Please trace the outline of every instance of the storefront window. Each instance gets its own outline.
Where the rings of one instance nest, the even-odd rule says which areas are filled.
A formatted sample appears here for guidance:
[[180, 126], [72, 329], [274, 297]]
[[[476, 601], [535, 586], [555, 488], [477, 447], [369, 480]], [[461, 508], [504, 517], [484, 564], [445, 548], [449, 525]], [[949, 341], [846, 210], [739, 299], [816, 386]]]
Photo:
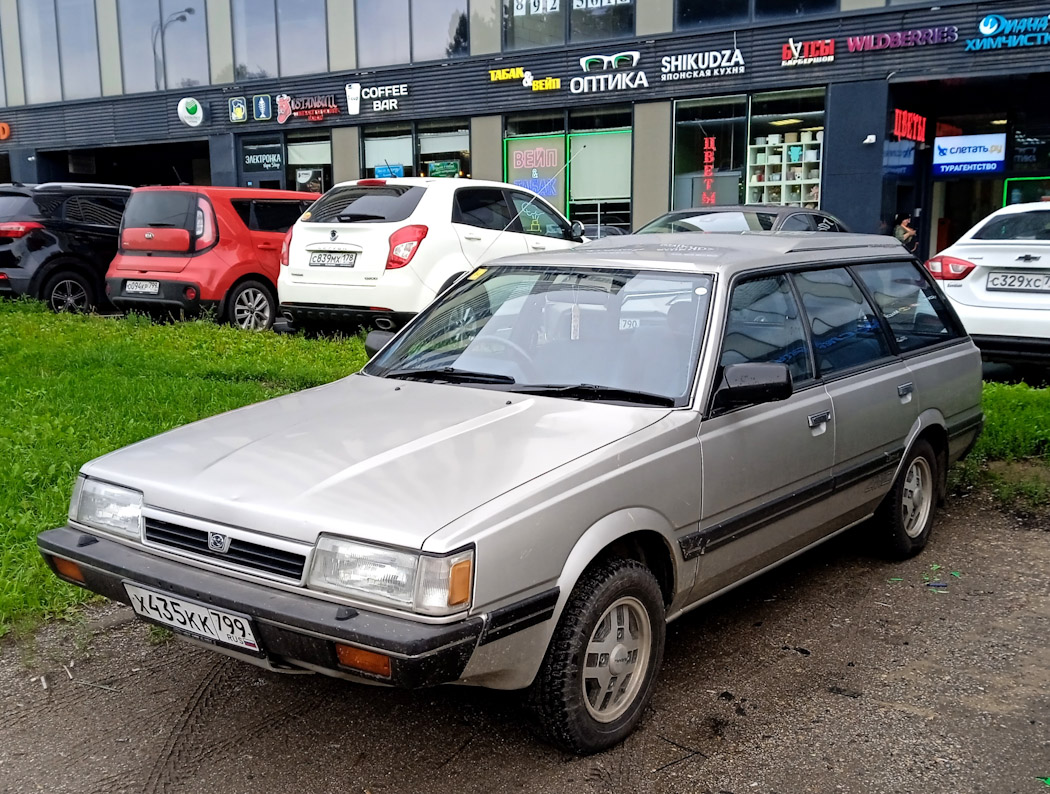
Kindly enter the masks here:
[[328, 67], [326, 0], [277, 0], [276, 9], [280, 74], [284, 76], [325, 73]]
[[417, 176], [414, 166], [414, 155], [412, 129], [409, 125], [387, 124], [363, 128], [364, 156], [364, 177], [369, 178], [388, 178]]
[[635, 30], [635, 0], [618, 0], [614, 3], [610, 2], [597, 3], [573, 0], [570, 19], [570, 39], [574, 41], [586, 41], [631, 36]]
[[470, 142], [469, 121], [465, 119], [448, 121], [420, 122], [417, 127], [417, 146], [419, 169], [419, 175], [433, 177], [470, 177], [471, 172], [470, 159]]
[[157, 50], [164, 68], [165, 88], [187, 88], [200, 85], [206, 85], [210, 82], [209, 59], [207, 40], [207, 21], [205, 0], [162, 0], [161, 7], [162, 20], [157, 29]]
[[781, 17], [786, 17], [833, 12], [837, 11], [839, 5], [838, 0], [755, 0], [754, 14], [756, 18]]
[[716, 205], [740, 204], [743, 199], [744, 167], [746, 158], [747, 96], [739, 96], [681, 101], [675, 103], [674, 168], [673, 209], [679, 209]]
[[94, 0], [56, 0], [59, 49], [62, 77], [62, 90], [65, 99], [79, 99], [101, 96], [101, 84], [97, 30]]
[[278, 76], [277, 46], [277, 30], [273, 0], [232, 0], [231, 4], [235, 71], [235, 79], [239, 80], [273, 77]]
[[504, 167], [505, 181], [524, 187], [542, 196], [553, 206], [564, 213], [566, 209], [567, 183], [565, 169], [566, 151], [565, 114], [561, 111], [507, 116], [505, 122], [507, 137], [504, 142]]
[[418, 62], [463, 57], [469, 56], [469, 13], [467, 0], [412, 0], [411, 13], [412, 39], [412, 60]]
[[632, 118], [630, 108], [603, 108], [575, 111], [570, 114], [570, 128], [568, 153], [569, 217], [584, 224], [586, 237], [599, 238], [631, 231], [632, 140]]
[[409, 0], [356, 0], [357, 53], [359, 67], [366, 67], [407, 63], [411, 60], [410, 45]]
[[688, 29], [708, 26], [725, 25], [747, 19], [749, 14], [749, 0], [676, 0], [675, 29]]
[[332, 186], [332, 160], [331, 137], [329, 132], [319, 133], [306, 132], [302, 133], [289, 133], [287, 140], [287, 157], [288, 165], [287, 182], [289, 189], [313, 193], [322, 193]]
[[245, 185], [250, 187], [279, 189], [283, 188], [282, 177], [285, 167], [285, 156], [283, 143], [279, 134], [273, 135], [245, 137], [241, 141], [242, 163], [241, 170]]
[[26, 98], [28, 104], [59, 101], [62, 97], [58, 51], [56, 14], [53, 2], [36, 0], [18, 0], [19, 25]]
[[504, 50], [516, 50], [565, 44], [566, 29], [565, 3], [560, 0], [503, 0]]
[[825, 93], [823, 88], [758, 94], [752, 97], [747, 167], [747, 202], [818, 207], [820, 202], [820, 183], [823, 152], [825, 109]]

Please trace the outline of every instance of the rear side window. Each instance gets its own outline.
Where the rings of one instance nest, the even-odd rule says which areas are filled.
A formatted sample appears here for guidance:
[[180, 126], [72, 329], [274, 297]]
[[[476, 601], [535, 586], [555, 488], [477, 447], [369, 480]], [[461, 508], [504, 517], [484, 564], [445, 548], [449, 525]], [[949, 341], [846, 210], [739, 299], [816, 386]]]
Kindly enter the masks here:
[[899, 263], [875, 264], [853, 267], [854, 271], [867, 288], [889, 325], [901, 351], [906, 352], [930, 346], [959, 336], [936, 288], [928, 282], [918, 266], [910, 261]]
[[889, 345], [874, 310], [848, 271], [843, 268], [830, 269], [798, 273], [793, 277], [811, 326], [812, 342], [820, 376], [862, 366], [890, 355]]
[[978, 232], [974, 234], [973, 239], [986, 240], [1050, 240], [1050, 210], [1036, 210], [1022, 213], [1003, 215], [990, 219]]
[[816, 231], [825, 232], [843, 232], [844, 230], [840, 224], [828, 216], [820, 215], [812, 215]]
[[104, 226], [116, 229], [120, 224], [125, 206], [125, 200], [120, 198], [100, 196], [74, 196], [65, 205], [65, 218], [69, 221], [97, 226]]
[[360, 222], [369, 223], [399, 222], [408, 218], [416, 208], [425, 191], [421, 186], [387, 185], [335, 187], [312, 204], [310, 222], [317, 223]]
[[733, 288], [720, 362], [722, 366], [740, 363], [761, 362], [775, 362], [787, 364], [794, 382], [809, 380], [813, 377], [804, 327], [799, 308], [786, 276], [781, 274], [753, 279], [739, 283]]
[[123, 221], [124, 228], [182, 228], [193, 234], [195, 228], [196, 194], [184, 191], [170, 191], [151, 190], [133, 193], [128, 202]]
[[518, 231], [520, 227], [512, 228], [515, 216], [512, 212], [502, 189], [496, 188], [472, 188], [456, 190], [452, 222], [497, 231], [507, 230]]
[[19, 220], [37, 216], [37, 208], [30, 198], [21, 194], [0, 194], [0, 220]]
[[254, 208], [251, 229], [255, 231], [284, 233], [297, 221], [301, 214], [300, 201], [264, 200], [253, 201]]
[[686, 232], [726, 232], [767, 231], [772, 229], [775, 219], [775, 214], [760, 212], [749, 212], [725, 211], [723, 212], [701, 212], [668, 216], [657, 219], [638, 231], [645, 233], [663, 233]]

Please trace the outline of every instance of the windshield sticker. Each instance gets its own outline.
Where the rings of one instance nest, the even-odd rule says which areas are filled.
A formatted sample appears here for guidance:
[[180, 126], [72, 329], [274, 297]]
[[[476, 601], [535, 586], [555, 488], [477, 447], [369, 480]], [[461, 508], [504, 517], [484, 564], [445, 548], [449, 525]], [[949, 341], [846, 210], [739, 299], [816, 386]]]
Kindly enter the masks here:
[[476, 280], [482, 276], [488, 270], [485, 268], [479, 268], [468, 276], [468, 280]]

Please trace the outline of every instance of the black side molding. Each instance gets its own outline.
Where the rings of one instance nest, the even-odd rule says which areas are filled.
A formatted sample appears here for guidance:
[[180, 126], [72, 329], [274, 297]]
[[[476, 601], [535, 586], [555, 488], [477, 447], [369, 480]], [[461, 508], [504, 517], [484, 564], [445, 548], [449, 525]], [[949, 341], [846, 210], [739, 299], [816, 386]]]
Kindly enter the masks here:
[[492, 642], [545, 621], [551, 619], [560, 593], [560, 588], [556, 587], [510, 605], [497, 609], [490, 613], [488, 622], [478, 643], [479, 646]]

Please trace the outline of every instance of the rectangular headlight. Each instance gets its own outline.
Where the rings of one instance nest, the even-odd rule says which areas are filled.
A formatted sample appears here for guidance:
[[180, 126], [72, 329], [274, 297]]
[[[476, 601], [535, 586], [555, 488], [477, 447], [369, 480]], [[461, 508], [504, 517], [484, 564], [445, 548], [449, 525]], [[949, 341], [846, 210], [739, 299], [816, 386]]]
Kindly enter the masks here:
[[81, 477], [75, 488], [70, 507], [70, 516], [80, 523], [135, 539], [141, 539], [142, 508], [143, 496], [141, 492], [108, 484], [94, 479]]
[[323, 535], [318, 542], [307, 583], [309, 587], [392, 607], [430, 615], [446, 615], [465, 610], [470, 604], [472, 577], [473, 550], [468, 550], [445, 556], [430, 556], [411, 551], [392, 549]]

